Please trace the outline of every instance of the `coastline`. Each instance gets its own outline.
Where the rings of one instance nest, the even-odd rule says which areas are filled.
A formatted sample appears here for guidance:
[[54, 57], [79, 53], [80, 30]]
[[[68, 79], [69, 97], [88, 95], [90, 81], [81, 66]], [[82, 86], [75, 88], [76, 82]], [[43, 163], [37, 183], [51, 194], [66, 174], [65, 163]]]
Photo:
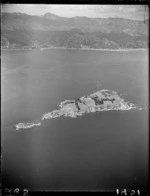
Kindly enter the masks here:
[[60, 102], [58, 110], [54, 110], [50, 112], [43, 114], [40, 120], [35, 122], [19, 123], [16, 126], [15, 124], [16, 130], [23, 129], [27, 129], [31, 128], [35, 126], [41, 126], [42, 122], [42, 121], [50, 119], [52, 119], [64, 116], [64, 117], [68, 117], [75, 118], [79, 116], [81, 116], [87, 113], [100, 112], [105, 111], [118, 110], [127, 110], [136, 109], [137, 107], [136, 105], [129, 102], [127, 102], [122, 98], [119, 95], [116, 91], [110, 91], [106, 89], [102, 89], [104, 90], [98, 91], [87, 96], [84, 96], [74, 100], [66, 100], [62, 102]]
[[23, 50], [28, 51], [33, 50], [37, 50], [41, 51], [51, 49], [51, 50], [56, 49], [71, 50], [86, 50], [84, 51], [88, 50], [91, 51], [89, 50], [96, 51], [106, 51], [110, 52], [109, 51], [119, 52], [123, 52], [138, 51], [147, 51], [150, 49], [148, 48], [127, 48], [111, 49], [104, 49], [88, 48], [72, 48], [56, 47], [53, 47], [49, 48], [43, 48], [27, 49], [3, 49], [3, 48], [0, 50], [5, 51], [23, 51], [21, 50], [25, 51]]

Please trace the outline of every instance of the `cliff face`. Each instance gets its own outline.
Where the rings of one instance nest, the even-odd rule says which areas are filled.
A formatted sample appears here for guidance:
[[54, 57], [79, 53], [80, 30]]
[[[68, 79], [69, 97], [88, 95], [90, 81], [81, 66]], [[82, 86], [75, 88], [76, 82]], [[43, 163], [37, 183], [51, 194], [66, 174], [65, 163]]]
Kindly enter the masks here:
[[[145, 23], [141, 21], [135, 21], [126, 19], [116, 18], [109, 18], [105, 19], [99, 18], [75, 17], [71, 18], [67, 18], [54, 15], [55, 14], [48, 13], [42, 16], [31, 16], [26, 14], [12, 13], [2, 13], [2, 35], [4, 39], [7, 39], [10, 44], [9, 46], [11, 49], [11, 44], [17, 44], [18, 47], [27, 46], [27, 45], [32, 46], [32, 42], [35, 41], [37, 42], [39, 46], [47, 45], [56, 46], [70, 48], [82, 48], [86, 47], [91, 48], [145, 48], [148, 46], [148, 19]], [[3, 43], [2, 47], [7, 47], [7, 43]]]

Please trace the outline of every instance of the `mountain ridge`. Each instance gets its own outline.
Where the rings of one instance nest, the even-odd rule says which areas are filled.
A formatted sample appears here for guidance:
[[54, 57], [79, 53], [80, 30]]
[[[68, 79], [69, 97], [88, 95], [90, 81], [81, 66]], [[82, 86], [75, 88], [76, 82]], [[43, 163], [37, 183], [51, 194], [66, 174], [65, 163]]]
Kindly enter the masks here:
[[47, 45], [62, 47], [72, 47], [79, 48], [83, 47], [96, 48], [143, 48], [148, 47], [148, 26], [149, 20], [147, 19], [145, 23], [141, 21], [119, 18], [96, 18], [80, 17], [80, 16], [69, 18], [58, 16], [49, 12], [41, 16], [24, 14], [25, 13], [13, 13], [3, 12], [1, 16], [2, 26], [2, 48], [12, 48], [12, 43], [14, 47], [31, 46], [31, 45], [35, 47], [43, 45]]
[[[81, 18], [96, 19], [123, 19], [133, 21], [144, 22], [144, 18], [143, 20], [136, 20], [120, 17], [94, 17], [80, 16], [76, 16], [68, 17], [60, 16], [51, 12], [46, 12], [45, 14], [39, 15], [33, 15], [21, 12], [3, 12], [2, 10], [1, 15], [7, 14], [18, 15], [24, 15], [33, 16], [42, 17], [48, 15], [49, 15], [59, 18], [64, 18], [68, 19], [75, 18]], [[146, 19], [146, 21], [149, 21], [149, 19]]]

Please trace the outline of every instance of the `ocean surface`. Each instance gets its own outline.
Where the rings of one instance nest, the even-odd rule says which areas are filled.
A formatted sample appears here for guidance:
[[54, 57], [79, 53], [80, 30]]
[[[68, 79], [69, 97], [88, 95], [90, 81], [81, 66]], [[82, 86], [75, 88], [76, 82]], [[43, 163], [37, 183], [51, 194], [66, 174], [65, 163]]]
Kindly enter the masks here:
[[[55, 49], [49, 49], [41, 51], [37, 50], [25, 51], [2, 51], [1, 80], [1, 118], [2, 140], [2, 179], [3, 187], [10, 188], [16, 188], [34, 190], [100, 190], [131, 189], [139, 189], [144, 191], [147, 189], [148, 175], [148, 110], [148, 51], [126, 51], [122, 52], [110, 51], [71, 50]], [[20, 122], [29, 122], [40, 119], [44, 113], [57, 109], [60, 102], [69, 99], [75, 99], [82, 96], [90, 94], [103, 89], [107, 89], [116, 91], [121, 94], [124, 99], [139, 106], [146, 109], [140, 110], [118, 111], [109, 111], [87, 114], [75, 119], [67, 118], [50, 119], [43, 122], [42, 126], [24, 130], [16, 131], [14, 125]]]

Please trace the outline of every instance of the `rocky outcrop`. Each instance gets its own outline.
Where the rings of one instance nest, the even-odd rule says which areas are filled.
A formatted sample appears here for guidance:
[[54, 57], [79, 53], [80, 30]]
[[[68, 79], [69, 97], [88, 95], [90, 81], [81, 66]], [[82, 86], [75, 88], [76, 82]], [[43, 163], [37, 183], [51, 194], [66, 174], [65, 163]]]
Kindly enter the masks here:
[[41, 122], [37, 122], [39, 123], [19, 123], [15, 126], [16, 128], [16, 130], [22, 129], [26, 129], [33, 128], [35, 126], [41, 126]]
[[86, 113], [97, 112], [113, 110], [130, 110], [137, 107], [133, 104], [128, 102], [125, 102], [123, 98], [122, 99], [118, 93], [114, 91], [110, 91], [106, 89], [99, 91], [92, 94], [88, 96], [84, 96], [80, 98], [73, 100], [66, 100], [60, 103], [59, 108], [58, 110], [55, 110], [51, 112], [47, 113], [43, 115], [40, 122], [36, 123], [20, 123], [16, 125], [16, 130], [23, 129], [31, 128], [35, 126], [40, 126], [42, 121], [47, 119], [51, 119], [61, 117], [63, 116], [66, 117], [76, 118], [77, 116], [81, 116]]
[[59, 111], [58, 109], [49, 113], [43, 115], [42, 120], [47, 119], [54, 118], [62, 116], [64, 116], [76, 118], [77, 116], [81, 116], [85, 113], [96, 112], [111, 110], [129, 110], [136, 107], [131, 103], [128, 103], [123, 100], [117, 93], [118, 92], [106, 90], [102, 90], [88, 96], [84, 96], [79, 99], [61, 102]]

